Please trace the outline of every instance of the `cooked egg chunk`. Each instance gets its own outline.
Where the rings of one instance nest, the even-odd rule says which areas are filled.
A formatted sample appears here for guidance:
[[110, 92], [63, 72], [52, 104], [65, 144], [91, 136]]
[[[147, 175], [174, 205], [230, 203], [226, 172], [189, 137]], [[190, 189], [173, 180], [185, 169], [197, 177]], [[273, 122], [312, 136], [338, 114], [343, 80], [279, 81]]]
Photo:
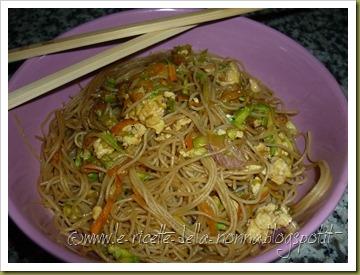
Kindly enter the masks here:
[[288, 164], [281, 158], [275, 158], [275, 159], [271, 165], [270, 168], [269, 175], [270, 179], [279, 185], [283, 184], [285, 181], [287, 177], [291, 177], [292, 175], [291, 170]]
[[264, 242], [268, 236], [270, 230], [282, 227], [286, 227], [292, 220], [291, 216], [288, 214], [288, 210], [284, 207], [278, 208], [274, 203], [270, 203], [261, 207], [257, 210], [256, 215], [254, 219], [250, 219], [248, 223], [248, 227], [246, 233], [248, 237], [249, 237], [251, 241], [260, 241]]
[[164, 128], [165, 124], [163, 118], [165, 111], [166, 106], [163, 95], [159, 95], [153, 98], [145, 100], [136, 106], [134, 110], [129, 113], [129, 117], [138, 120], [146, 125], [146, 126], [155, 130], [158, 135]]
[[240, 77], [240, 73], [237, 65], [233, 62], [231, 62], [228, 66], [228, 67], [222, 80], [220, 76], [220, 78], [217, 82], [222, 86], [234, 84], [239, 83]]
[[105, 155], [110, 154], [115, 151], [114, 150], [114, 149], [106, 143], [104, 142], [103, 142], [100, 138], [96, 140], [93, 145], [95, 154], [98, 159], [100, 159]]
[[135, 145], [137, 145], [141, 143], [142, 137], [145, 133], [146, 132], [146, 128], [143, 124], [139, 123], [136, 123], [136, 124], [125, 126], [122, 131], [125, 133], [125, 134], [119, 138], [122, 140], [124, 146]]

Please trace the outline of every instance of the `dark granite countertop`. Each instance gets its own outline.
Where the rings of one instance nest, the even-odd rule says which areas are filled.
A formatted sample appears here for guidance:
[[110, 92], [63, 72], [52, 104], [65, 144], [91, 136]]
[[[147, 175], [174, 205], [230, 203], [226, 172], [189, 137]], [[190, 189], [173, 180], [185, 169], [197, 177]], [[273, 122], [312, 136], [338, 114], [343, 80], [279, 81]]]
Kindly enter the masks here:
[[[285, 34], [300, 43], [322, 62], [335, 77], [341, 86], [346, 97], [348, 80], [347, 69], [348, 65], [347, 42], [347, 9], [270, 9], [247, 16], [257, 21], [265, 24]], [[8, 43], [9, 49], [51, 39], [63, 32], [83, 23], [108, 14], [122, 11], [124, 9], [9, 9], [9, 26]], [[318, 241], [314, 243], [306, 243], [299, 249], [294, 249], [287, 258], [277, 260], [277, 262], [347, 262], [348, 256], [348, 240], [347, 236], [348, 216], [347, 191], [333, 213], [323, 224], [317, 232], [343, 232], [339, 234], [332, 234], [327, 242]], [[59, 260], [50, 255], [27, 238], [9, 218], [9, 262], [59, 262]], [[15, 72], [22, 62], [17, 62], [9, 65], [9, 78]]]

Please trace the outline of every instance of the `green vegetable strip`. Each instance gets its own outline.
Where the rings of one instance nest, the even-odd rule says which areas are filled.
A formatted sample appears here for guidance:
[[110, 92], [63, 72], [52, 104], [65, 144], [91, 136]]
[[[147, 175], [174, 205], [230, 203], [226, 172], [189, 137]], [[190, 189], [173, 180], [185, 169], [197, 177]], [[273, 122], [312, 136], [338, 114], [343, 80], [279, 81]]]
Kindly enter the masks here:
[[88, 178], [90, 182], [94, 182], [98, 181], [98, 174], [94, 172], [93, 173], [89, 173], [88, 176]]
[[116, 139], [108, 132], [104, 132], [100, 134], [100, 138], [110, 146], [116, 150], [118, 151], [122, 151], [122, 149], [119, 145]]
[[251, 111], [250, 107], [246, 106], [242, 108], [241, 108], [235, 113], [234, 118], [232, 123], [238, 128], [242, 128], [243, 127], [246, 120], [249, 115], [250, 115]]
[[111, 93], [107, 93], [106, 95], [105, 93], [104, 100], [106, 103], [112, 103], [116, 102], [116, 95]]
[[217, 229], [220, 230], [226, 230], [226, 225], [222, 223], [217, 223], [216, 226]]
[[199, 148], [203, 147], [207, 144], [207, 140], [205, 136], [200, 136], [196, 137], [193, 141], [193, 147], [195, 148]]

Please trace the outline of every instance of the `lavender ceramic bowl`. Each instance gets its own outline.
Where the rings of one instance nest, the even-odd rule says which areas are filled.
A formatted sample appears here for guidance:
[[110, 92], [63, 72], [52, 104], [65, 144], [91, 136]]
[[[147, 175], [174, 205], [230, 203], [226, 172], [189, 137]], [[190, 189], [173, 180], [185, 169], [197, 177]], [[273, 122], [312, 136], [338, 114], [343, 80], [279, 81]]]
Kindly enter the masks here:
[[[308, 221], [300, 230], [301, 235], [308, 235], [315, 231], [332, 212], [340, 199], [347, 185], [347, 103], [336, 81], [323, 65], [294, 41], [274, 30], [245, 18], [236, 18], [199, 27], [169, 40], [141, 54], [147, 54], [158, 50], [171, 48], [175, 45], [187, 43], [192, 44], [195, 49], [207, 49], [221, 56], [229, 56], [242, 61], [249, 72], [257, 77], [274, 90], [284, 101], [288, 108], [301, 111], [295, 120], [301, 130], [310, 130], [313, 135], [312, 155], [314, 159], [324, 159], [329, 163], [333, 176], [333, 185], [324, 204]], [[34, 137], [40, 133], [40, 124], [48, 113], [68, 100], [69, 96], [79, 92], [78, 84], [74, 82], [45, 96], [32, 101], [9, 112], [9, 215], [22, 230], [35, 242], [54, 255], [67, 262], [89, 262], [90, 260], [77, 255], [53, 241], [43, 229], [50, 224], [51, 214], [40, 205], [36, 185], [39, 174], [39, 164], [26, 146], [15, 121], [16, 115], [19, 119], [26, 136], [37, 153], [40, 151], [40, 143]], [[25, 62], [10, 80], [9, 87], [10, 91], [22, 86], [101, 51], [110, 46], [100, 46], [31, 59]], [[100, 29], [121, 24], [126, 24], [185, 12], [189, 10], [136, 10], [110, 15], [82, 25], [68, 32], [64, 36]], [[261, 255], [248, 259], [249, 262], [271, 262], [279, 256], [279, 250], [275, 249]], [[284, 243], [277, 248], [285, 254], [288, 250], [291, 243]], [[312, 187], [306, 183], [300, 191], [300, 195], [305, 193]], [[85, 85], [91, 77], [81, 79], [81, 84]]]

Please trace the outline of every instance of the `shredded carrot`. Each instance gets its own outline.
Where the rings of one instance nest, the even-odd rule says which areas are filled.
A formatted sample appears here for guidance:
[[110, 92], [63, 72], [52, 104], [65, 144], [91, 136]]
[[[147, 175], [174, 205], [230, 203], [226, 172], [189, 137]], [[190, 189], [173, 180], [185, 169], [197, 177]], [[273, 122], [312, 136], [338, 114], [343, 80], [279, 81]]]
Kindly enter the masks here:
[[56, 151], [53, 156], [51, 160], [52, 165], [55, 165], [59, 164], [60, 160], [60, 158], [61, 156], [59, 151]]
[[193, 147], [193, 140], [191, 134], [187, 134], [185, 137], [184, 144], [185, 142], [185, 146], [187, 150], [191, 150]]
[[189, 96], [188, 95], [180, 94], [176, 96], [177, 100], [177, 101], [181, 102], [188, 101], [189, 100]]
[[176, 81], [177, 79], [176, 73], [176, 69], [174, 65], [173, 64], [169, 64], [168, 67], [168, 77], [170, 81]]
[[165, 64], [161, 63], [155, 63], [150, 66], [150, 74], [154, 76], [157, 75], [161, 74], [161, 73], [165, 72], [166, 69]]
[[107, 174], [112, 177], [113, 176], [115, 175], [117, 171], [122, 165], [115, 165], [115, 166], [107, 170]]
[[91, 226], [90, 231], [94, 234], [98, 234], [102, 231], [103, 227], [107, 221], [110, 214], [113, 206], [117, 198], [120, 194], [122, 189], [122, 185], [120, 177], [117, 175], [115, 178], [115, 191], [107, 201], [102, 211], [99, 216], [94, 222]]
[[[198, 205], [199, 210], [209, 215], [210, 216], [214, 217], [214, 215], [215, 215], [213, 211], [210, 207], [206, 202], [203, 202]], [[208, 218], [207, 220], [207, 224], [209, 228], [210, 233], [213, 237], [214, 236], [217, 234], [216, 222], [213, 220]]]
[[125, 127], [129, 125], [135, 124], [136, 121], [132, 119], [125, 119], [121, 121], [114, 126], [112, 127], [111, 132], [116, 135], [117, 134], [119, 134], [121, 130]]
[[267, 197], [269, 193], [270, 192], [266, 189], [267, 190], [262, 191], [262, 193], [261, 193], [259, 202], [261, 202], [265, 201], [265, 200]]
[[141, 99], [143, 99], [141, 98], [145, 95], [143, 93], [139, 92], [133, 92], [129, 94], [130, 96], [130, 100], [131, 98], [132, 102], [135, 102]]
[[90, 145], [97, 140], [97, 137], [91, 136], [90, 137], [87, 133], [87, 135], [85, 135], [83, 143], [83, 148], [85, 149], [89, 148]]
[[146, 91], [151, 91], [153, 88], [153, 82], [149, 80], [141, 80], [138, 85], [143, 87]]

